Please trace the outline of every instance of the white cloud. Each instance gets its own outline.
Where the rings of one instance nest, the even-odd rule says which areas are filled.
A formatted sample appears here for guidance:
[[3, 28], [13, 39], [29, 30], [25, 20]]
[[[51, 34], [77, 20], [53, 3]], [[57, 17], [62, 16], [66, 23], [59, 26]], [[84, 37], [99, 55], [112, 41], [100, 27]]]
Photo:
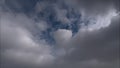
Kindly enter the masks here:
[[[62, 29], [58, 29], [54, 34], [55, 41], [59, 44], [62, 44], [67, 43], [69, 40], [70, 42], [70, 40], [72, 36], [72, 34], [71, 30]], [[63, 45], [61, 45], [61, 46], [62, 46]]]
[[[89, 21], [90, 19], [90, 22], [88, 23], [91, 23], [87, 25], [89, 26], [83, 26], [82, 30], [83, 29], [86, 29], [91, 31], [96, 30], [107, 27], [111, 24], [112, 17], [113, 18], [118, 15], [115, 9], [111, 9], [113, 10], [107, 11], [109, 12], [103, 15], [102, 14], [98, 15], [100, 14], [97, 15], [85, 16], [83, 16], [83, 19], [87, 19], [87, 17]], [[84, 15], [84, 14], [83, 13], [83, 15]], [[84, 24], [84, 23], [83, 22], [83, 24]]]
[[72, 34], [71, 30], [62, 29], [58, 29], [55, 33], [54, 31], [54, 38], [56, 42], [56, 45], [57, 49], [55, 53], [56, 53], [57, 58], [61, 57], [66, 55], [66, 53], [68, 50], [68, 48], [70, 52], [69, 46], [70, 48], [69, 44], [71, 40], [72, 36]]

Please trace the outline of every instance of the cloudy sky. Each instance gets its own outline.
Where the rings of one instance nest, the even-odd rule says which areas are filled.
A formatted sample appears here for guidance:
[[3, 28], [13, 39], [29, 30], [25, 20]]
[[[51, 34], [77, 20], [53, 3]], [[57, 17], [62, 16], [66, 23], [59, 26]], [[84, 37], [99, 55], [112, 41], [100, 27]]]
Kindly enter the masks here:
[[119, 52], [120, 45], [119, 40], [120, 42], [119, 38], [120, 30], [119, 32], [120, 22], [120, 4], [119, 0], [0, 0], [0, 68], [119, 68], [120, 61]]

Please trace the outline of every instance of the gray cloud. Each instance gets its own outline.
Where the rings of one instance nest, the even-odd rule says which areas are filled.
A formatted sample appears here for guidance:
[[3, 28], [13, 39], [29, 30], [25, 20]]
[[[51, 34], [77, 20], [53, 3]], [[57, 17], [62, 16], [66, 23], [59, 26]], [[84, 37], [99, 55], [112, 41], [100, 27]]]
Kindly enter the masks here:
[[[119, 4], [118, 0], [87, 0], [53, 0], [51, 1], [45, 0], [42, 2], [36, 2], [30, 6], [29, 6], [31, 3], [24, 5], [24, 3], [20, 2], [20, 4], [18, 0], [7, 1], [9, 0], [1, 0], [0, 7], [0, 48], [1, 60], [0, 64], [1, 68], [119, 68], [119, 45], [120, 47], [119, 39], [120, 31], [119, 33], [120, 21], [120, 15], [118, 15], [119, 8]], [[45, 31], [49, 28], [51, 27], [48, 20], [50, 14], [52, 14], [52, 12], [55, 16], [55, 21], [59, 21], [63, 23], [68, 24], [73, 23], [74, 20], [79, 19], [80, 19], [80, 21], [78, 20], [80, 28], [78, 32], [73, 36], [71, 30], [58, 28], [58, 30], [51, 32], [56, 44], [52, 45], [48, 44], [45, 40], [46, 39], [41, 39], [41, 37], [36, 35], [41, 35], [43, 31]], [[73, 11], [71, 10], [76, 10], [76, 13], [81, 14], [82, 19], [72, 16], [71, 14], [75, 14], [73, 13], [69, 13]], [[20, 11], [24, 10], [26, 12], [25, 8], [29, 8], [29, 10], [31, 13], [30, 15], [22, 12]], [[36, 15], [40, 13], [41, 12], [45, 12], [45, 15], [39, 17]], [[85, 22], [87, 20], [89, 20], [90, 25], [89, 23], [86, 27]], [[44, 10], [48, 8], [49, 8], [52, 7], [50, 11]], [[70, 14], [70, 19], [65, 15]], [[55, 24], [57, 22], [51, 21]], [[81, 20], [82, 20], [82, 24], [81, 25]], [[31, 12], [30, 8], [32, 8]], [[29, 1], [24, 1], [27, 2]], [[15, 9], [10, 9], [13, 8]], [[70, 9], [73, 8], [75, 9]]]
[[70, 52], [69, 60], [76, 61], [93, 59], [97, 59], [101, 61], [107, 61], [118, 60], [119, 56], [119, 44], [120, 46], [119, 39], [119, 26], [120, 28], [119, 23], [120, 25], [119, 21], [120, 17], [118, 16], [117, 20], [113, 20], [110, 26], [105, 28], [101, 28], [100, 30], [91, 31], [85, 30], [81, 30], [75, 38], [74, 37], [72, 44], [74, 48], [75, 46], [75, 50], [71, 53]]
[[[35, 66], [35, 65], [37, 66], [41, 66], [45, 64], [52, 63], [52, 62], [55, 58], [54, 57], [51, 53], [51, 51], [52, 47], [51, 47], [43, 40], [39, 40], [39, 43], [33, 34], [35, 30], [35, 33], [37, 29], [33, 26], [35, 26], [35, 21], [34, 21], [23, 14], [17, 14], [15, 15], [11, 13], [5, 12], [4, 14], [4, 11], [1, 15], [0, 20], [1, 27], [0, 31], [1, 47], [1, 56], [3, 61], [1, 62], [1, 66], [4, 68], [4, 64], [6, 64], [8, 65], [8, 67], [16, 67], [20, 66], [22, 67], [30, 65], [28, 64]], [[7, 66], [5, 65], [6, 68], [7, 68]], [[10, 62], [13, 61], [13, 63]]]
[[86, 12], [96, 14], [102, 13], [101, 14], [106, 13], [106, 11], [108, 11], [112, 8], [119, 9], [119, 5], [118, 7], [119, 3], [119, 0], [68, 0], [72, 2], [75, 1], [76, 4], [77, 2], [78, 7], [83, 8]]
[[74, 37], [71, 40], [69, 44], [65, 44], [68, 45], [68, 51], [66, 48], [66, 54], [58, 59], [56, 60], [58, 61], [55, 65], [54, 64], [52, 68], [62, 68], [60, 67], [65, 68], [73, 68], [73, 67], [77, 68], [81, 67], [82, 68], [102, 68], [100, 67], [105, 68], [119, 68], [119, 45], [120, 47], [119, 38], [119, 34], [120, 34], [119, 30], [120, 24], [119, 26], [120, 22], [119, 23], [120, 19], [120, 16], [115, 16], [117, 17], [113, 18], [111, 23], [108, 27], [102, 28], [98, 30], [91, 31], [84, 29], [86, 30], [80, 30], [78, 34]]

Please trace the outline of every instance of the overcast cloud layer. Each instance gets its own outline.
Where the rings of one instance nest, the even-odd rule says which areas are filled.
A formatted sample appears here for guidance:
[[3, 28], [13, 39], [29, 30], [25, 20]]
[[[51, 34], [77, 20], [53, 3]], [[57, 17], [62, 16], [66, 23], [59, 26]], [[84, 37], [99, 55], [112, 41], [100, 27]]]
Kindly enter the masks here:
[[119, 8], [120, 3], [119, 0], [0, 0], [0, 67], [3, 68], [119, 68], [120, 60], [119, 52], [120, 46], [119, 40], [120, 30], [120, 6]]

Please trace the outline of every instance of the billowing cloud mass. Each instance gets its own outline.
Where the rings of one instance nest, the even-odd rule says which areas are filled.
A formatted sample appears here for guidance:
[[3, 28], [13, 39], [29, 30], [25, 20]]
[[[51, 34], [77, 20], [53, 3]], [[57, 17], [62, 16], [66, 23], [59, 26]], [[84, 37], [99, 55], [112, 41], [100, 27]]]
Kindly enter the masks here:
[[120, 33], [120, 13], [119, 0], [0, 0], [0, 67], [3, 68], [119, 68], [120, 61], [119, 58], [119, 51], [120, 45], [119, 41], [120, 41], [119, 37]]

